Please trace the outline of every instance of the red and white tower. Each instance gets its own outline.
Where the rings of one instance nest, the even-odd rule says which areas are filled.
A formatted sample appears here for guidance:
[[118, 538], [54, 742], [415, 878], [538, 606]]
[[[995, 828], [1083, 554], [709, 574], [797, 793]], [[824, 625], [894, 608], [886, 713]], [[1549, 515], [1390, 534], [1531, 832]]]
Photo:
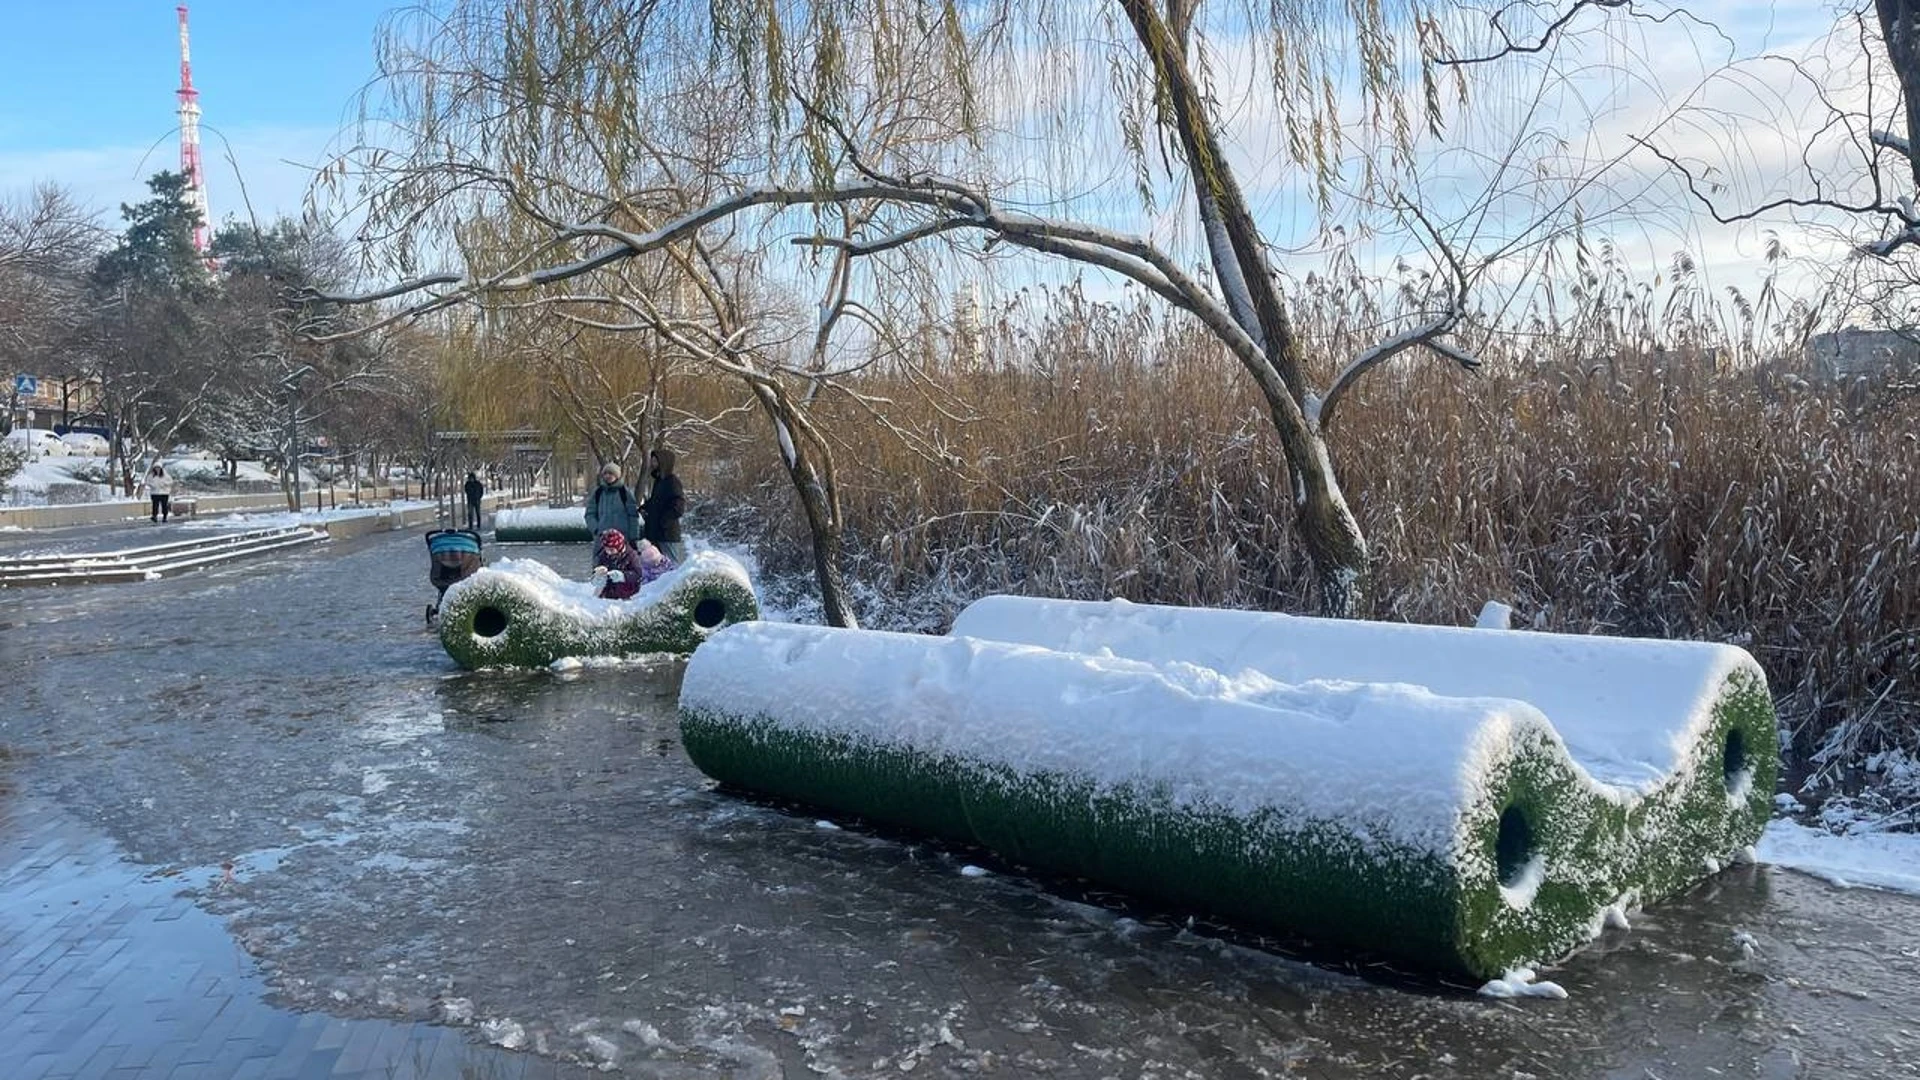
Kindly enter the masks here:
[[177, 92], [179, 118], [181, 171], [188, 181], [187, 202], [199, 213], [199, 223], [195, 230], [193, 240], [196, 250], [204, 254], [208, 247], [208, 223], [210, 219], [200, 153], [199, 122], [201, 111], [198, 101], [198, 91], [192, 86], [189, 47], [188, 8], [183, 4], [177, 7], [180, 48], [180, 86]]

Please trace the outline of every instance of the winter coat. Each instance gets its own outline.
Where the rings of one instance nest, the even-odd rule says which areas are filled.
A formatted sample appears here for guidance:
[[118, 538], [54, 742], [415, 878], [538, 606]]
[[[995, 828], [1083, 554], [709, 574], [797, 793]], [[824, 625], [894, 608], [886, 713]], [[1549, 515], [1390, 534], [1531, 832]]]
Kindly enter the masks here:
[[468, 479], [465, 483], [464, 490], [466, 500], [470, 503], [477, 504], [481, 502], [484, 495], [484, 486], [478, 477]]
[[149, 495], [155, 495], [170, 496], [173, 492], [175, 480], [170, 475], [163, 472], [157, 475], [151, 473], [144, 475], [141, 480], [141, 485]]
[[588, 529], [595, 538], [605, 529], [618, 528], [630, 543], [639, 540], [639, 526], [637, 508], [632, 494], [621, 482], [608, 483], [602, 480], [587, 499], [584, 518]]
[[685, 508], [684, 494], [680, 479], [675, 475], [676, 455], [665, 448], [653, 451], [657, 463], [652, 471], [653, 483], [642, 509], [644, 520], [644, 538], [655, 543], [677, 543], [681, 541], [680, 520]]
[[638, 546], [638, 559], [642, 572], [642, 583], [650, 583], [676, 568], [675, 562], [651, 543], [645, 540]]
[[632, 546], [625, 546], [616, 554], [603, 548], [595, 556], [594, 563], [595, 567], [604, 567], [621, 575], [621, 581], [609, 580], [600, 594], [605, 599], [628, 599], [638, 591], [645, 579], [645, 572], [640, 558]]

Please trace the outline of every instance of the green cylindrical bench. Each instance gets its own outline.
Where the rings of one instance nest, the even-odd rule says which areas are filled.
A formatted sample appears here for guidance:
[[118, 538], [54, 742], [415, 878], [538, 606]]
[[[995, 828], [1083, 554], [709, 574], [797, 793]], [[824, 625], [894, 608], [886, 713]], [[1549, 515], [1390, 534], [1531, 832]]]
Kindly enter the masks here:
[[502, 560], [449, 587], [440, 605], [439, 636], [449, 655], [465, 668], [546, 666], [564, 657], [629, 656], [663, 652], [687, 654], [719, 628], [760, 617], [750, 577], [736, 560], [719, 552], [701, 551], [627, 600], [598, 599], [586, 583], [564, 579], [544, 564], [531, 560]]
[[494, 538], [497, 543], [586, 542], [593, 539], [585, 523], [584, 509], [580, 507], [560, 508], [529, 507], [525, 508], [507, 508], [497, 511], [494, 520]]
[[1779, 767], [1777, 722], [1764, 674], [1752, 656], [1735, 645], [1326, 619], [1257, 612], [992, 596], [975, 601], [956, 618], [952, 633], [1079, 652], [1106, 652], [1157, 663], [1185, 661], [1229, 673], [1251, 670], [1283, 682], [1316, 679], [1413, 684], [1443, 695], [1509, 698], [1533, 705], [1553, 724], [1576, 763], [1617, 793], [1622, 812], [1607, 815], [1600, 827], [1615, 834], [1607, 874], [1627, 898], [1648, 901], [1683, 891], [1756, 844], [1769, 816]]
[[1081, 655], [983, 640], [755, 623], [728, 628], [704, 641], [688, 663], [680, 699], [683, 744], [698, 768], [724, 783], [983, 846], [1015, 862], [1102, 882], [1180, 908], [1484, 979], [1531, 960], [1560, 955], [1590, 940], [1617, 894], [1604, 872], [1616, 835], [1598, 826], [1622, 812], [1614, 792], [1590, 780], [1537, 709], [1509, 699], [1443, 697], [1406, 685], [1283, 684], [1256, 674], [1230, 678], [1200, 667]]

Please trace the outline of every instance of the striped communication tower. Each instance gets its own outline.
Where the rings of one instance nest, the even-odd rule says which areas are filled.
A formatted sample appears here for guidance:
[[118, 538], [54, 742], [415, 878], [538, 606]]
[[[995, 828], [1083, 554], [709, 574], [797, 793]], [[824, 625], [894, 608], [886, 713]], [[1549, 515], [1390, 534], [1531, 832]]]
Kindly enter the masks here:
[[177, 7], [180, 50], [180, 86], [177, 92], [179, 121], [181, 171], [188, 181], [187, 200], [200, 216], [193, 237], [195, 250], [203, 254], [207, 251], [209, 213], [200, 152], [198, 91], [192, 85], [189, 47], [188, 8], [183, 4]]

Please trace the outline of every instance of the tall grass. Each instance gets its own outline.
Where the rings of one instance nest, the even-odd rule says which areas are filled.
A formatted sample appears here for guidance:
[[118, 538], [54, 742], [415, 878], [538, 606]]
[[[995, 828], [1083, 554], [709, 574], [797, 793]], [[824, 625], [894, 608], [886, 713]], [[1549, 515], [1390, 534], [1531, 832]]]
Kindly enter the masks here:
[[[1335, 465], [1373, 550], [1375, 618], [1461, 624], [1491, 597], [1515, 606], [1516, 624], [1546, 630], [1728, 640], [1750, 648], [1768, 671], [1801, 758], [1834, 739], [1855, 750], [1916, 741], [1920, 712], [1920, 396], [1895, 385], [1815, 386], [1794, 372], [1794, 357], [1732, 368], [1723, 349], [1622, 338], [1604, 350], [1546, 332], [1516, 348], [1510, 338], [1484, 341], [1487, 366], [1471, 376], [1437, 359], [1409, 355], [1362, 381], [1343, 406], [1331, 438]], [[918, 372], [867, 375], [859, 386], [909, 438], [885, 428], [845, 395], [823, 395], [814, 409], [838, 445], [850, 576], [866, 585], [862, 615], [869, 625], [940, 631], [967, 600], [992, 592], [1306, 611], [1310, 575], [1290, 521], [1291, 484], [1267, 416], [1237, 367], [1201, 334], [1138, 309], [1094, 305], [1067, 294], [1015, 330], [993, 332], [975, 360], [929, 355]], [[811, 569], [805, 524], [766, 435], [747, 418], [687, 451], [689, 481], [706, 528], [755, 540], [767, 569], [799, 575]], [[1324, 352], [1340, 356], [1354, 312], [1305, 305]], [[696, 409], [732, 397], [733, 388], [717, 382], [684, 388]]]

